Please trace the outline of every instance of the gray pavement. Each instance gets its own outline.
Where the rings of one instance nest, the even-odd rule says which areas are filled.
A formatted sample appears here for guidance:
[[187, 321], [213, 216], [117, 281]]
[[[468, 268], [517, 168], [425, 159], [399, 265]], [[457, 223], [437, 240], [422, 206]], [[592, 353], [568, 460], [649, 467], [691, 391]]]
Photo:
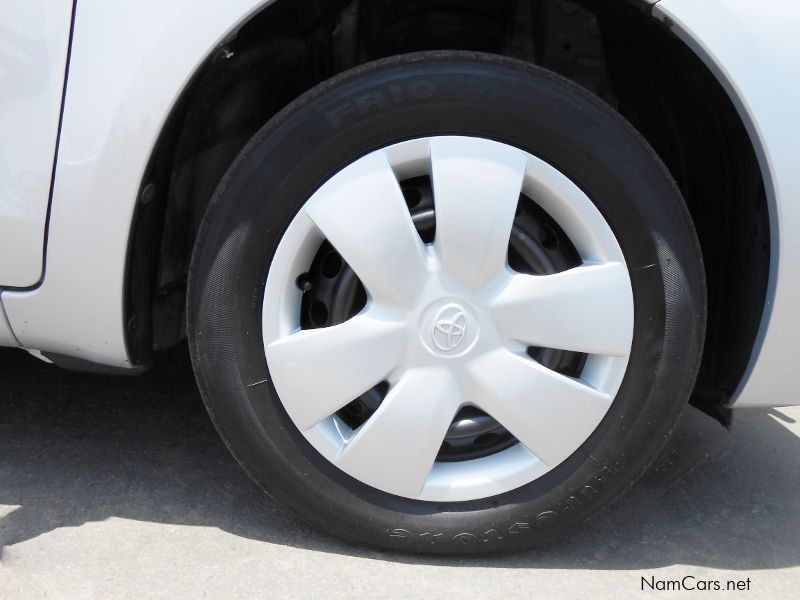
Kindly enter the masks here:
[[578, 532], [543, 549], [508, 556], [469, 560], [405, 556], [355, 548], [313, 531], [264, 497], [231, 460], [209, 423], [194, 385], [184, 350], [171, 353], [160, 366], [141, 378], [115, 378], [63, 372], [17, 351], [0, 351], [0, 600], [52, 598], [60, 599], [325, 598], [527, 598], [730, 597], [724, 592], [652, 592], [641, 579], [654, 582], [681, 579], [695, 587], [703, 580], [748, 582], [749, 589], [735, 595], [757, 598], [800, 598], [800, 408], [740, 411], [730, 434], [694, 409], [686, 414], [673, 441], [651, 471], [625, 497]]

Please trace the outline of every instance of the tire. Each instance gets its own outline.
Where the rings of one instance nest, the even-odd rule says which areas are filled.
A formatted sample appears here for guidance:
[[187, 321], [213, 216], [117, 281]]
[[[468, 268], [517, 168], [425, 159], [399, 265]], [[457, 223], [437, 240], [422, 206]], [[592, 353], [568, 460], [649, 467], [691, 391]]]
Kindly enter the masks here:
[[[320, 84], [279, 113], [254, 136], [224, 177], [205, 215], [192, 257], [188, 299], [188, 336], [198, 384], [212, 420], [234, 456], [264, 491], [317, 527], [356, 544], [412, 552], [462, 554], [495, 552], [542, 543], [577, 525], [613, 501], [645, 471], [665, 443], [692, 390], [701, 354], [705, 320], [705, 287], [701, 254], [694, 229], [680, 192], [656, 154], [623, 118], [584, 90], [540, 68], [496, 56], [461, 52], [431, 52], [390, 58], [362, 66]], [[343, 363], [339, 378], [319, 382], [301, 356], [288, 366], [265, 356], [270, 319], [262, 320], [267, 306], [283, 301], [264, 294], [268, 277], [287, 290], [276, 256], [299, 212], [331, 179], [374, 151], [415, 138], [479, 139], [477, 148], [509, 148], [524, 152], [545, 169], [554, 169], [588, 199], [621, 249], [631, 296], [629, 351], [605, 413], [565, 458], [521, 485], [510, 484], [495, 494], [469, 487], [462, 497], [435, 490], [428, 496], [394, 492], [392, 472], [406, 473], [400, 458], [368, 471], [378, 484], [373, 486], [346, 472], [320, 453], [321, 443], [299, 428], [276, 388], [295, 391], [342, 386], [372, 367], [372, 357], [361, 364]], [[622, 298], [591, 308], [603, 322], [622, 314], [625, 302]], [[458, 344], [456, 313], [433, 323], [445, 323], [455, 336], [442, 344]], [[389, 346], [370, 355], [378, 362], [393, 350]], [[392, 253], [377, 249], [374, 253], [393, 264]], [[406, 452], [419, 450], [412, 434]], [[474, 377], [490, 377], [489, 369], [479, 369]], [[372, 226], [365, 217], [358, 235]], [[490, 336], [481, 324], [481, 343]], [[384, 212], [375, 212], [373, 221], [383, 219]], [[523, 425], [499, 423], [512, 430]]]

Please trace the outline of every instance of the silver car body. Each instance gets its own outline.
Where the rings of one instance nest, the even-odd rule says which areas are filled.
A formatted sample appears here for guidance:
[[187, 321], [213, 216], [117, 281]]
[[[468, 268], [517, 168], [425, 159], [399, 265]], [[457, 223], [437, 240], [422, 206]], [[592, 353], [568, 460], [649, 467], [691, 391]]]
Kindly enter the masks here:
[[[0, 1], [0, 130], [0, 313], [0, 344], [59, 354], [114, 367], [133, 368], [126, 342], [125, 302], [126, 268], [133, 220], [146, 167], [173, 106], [199, 66], [239, 25], [270, 2], [263, 0], [136, 0], [81, 0], [72, 6], [60, 0]], [[758, 157], [767, 194], [772, 245], [768, 293], [759, 333], [745, 374], [731, 402], [735, 407], [800, 404], [800, 396], [793, 392], [794, 369], [800, 360], [795, 311], [800, 299], [800, 127], [796, 109], [800, 104], [800, 45], [795, 42], [800, 23], [800, 6], [791, 0], [665, 0], [649, 1], [652, 18], [664, 21], [712, 70], [731, 98], [747, 128]]]

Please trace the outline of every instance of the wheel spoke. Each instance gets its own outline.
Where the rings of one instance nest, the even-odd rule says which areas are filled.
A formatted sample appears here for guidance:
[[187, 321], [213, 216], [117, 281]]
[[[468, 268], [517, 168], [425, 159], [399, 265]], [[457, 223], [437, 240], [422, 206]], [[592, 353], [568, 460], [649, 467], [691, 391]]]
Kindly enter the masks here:
[[350, 165], [338, 173], [317, 192], [305, 207], [306, 213], [359, 277], [372, 298], [379, 303], [406, 306], [427, 280], [426, 258], [422, 242], [414, 227], [398, 182], [384, 153], [376, 152]]
[[460, 405], [460, 397], [446, 369], [428, 368], [409, 371], [392, 387], [374, 415], [358, 430], [335, 461], [338, 466], [353, 476], [383, 490], [408, 497], [415, 497], [421, 492], [448, 429]]
[[618, 262], [605, 264], [581, 266], [558, 274], [544, 276], [516, 275], [505, 289], [492, 302], [491, 315], [501, 335], [534, 346], [604, 355], [625, 356], [630, 352], [633, 326], [633, 303], [629, 278], [626, 267]]
[[437, 138], [431, 142], [431, 161], [436, 217], [436, 233], [435, 246], [444, 270], [469, 289], [478, 290], [484, 285], [504, 272], [511, 229], [519, 199], [527, 158], [524, 153], [495, 142], [473, 138]]
[[269, 344], [266, 350], [268, 366], [276, 388], [289, 415], [302, 431], [307, 429], [335, 412], [383, 380], [402, 361], [406, 343], [406, 335], [402, 324], [363, 314], [336, 326], [320, 329], [304, 330]]
[[543, 462], [549, 466], [554, 466], [564, 460], [585, 441], [606, 413], [611, 403], [611, 397], [580, 382], [551, 371], [529, 359], [518, 356], [506, 350], [496, 350], [475, 361], [469, 368], [473, 397], [469, 399], [493, 417]]

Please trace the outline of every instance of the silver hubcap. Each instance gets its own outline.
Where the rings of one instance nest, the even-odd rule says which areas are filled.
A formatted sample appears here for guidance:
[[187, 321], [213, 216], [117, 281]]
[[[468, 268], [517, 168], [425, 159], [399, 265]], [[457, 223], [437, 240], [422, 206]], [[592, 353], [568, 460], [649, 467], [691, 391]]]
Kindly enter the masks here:
[[[267, 279], [263, 310], [263, 335], [268, 366], [275, 388], [289, 416], [311, 445], [336, 466], [363, 483], [399, 496], [432, 501], [458, 501], [494, 496], [530, 482], [564, 461], [586, 440], [608, 411], [626, 370], [633, 332], [633, 298], [624, 256], [610, 228], [587, 196], [555, 168], [517, 148], [480, 138], [443, 136], [408, 141], [368, 154], [337, 173], [308, 200], [291, 223], [276, 252]], [[367, 304], [359, 314], [339, 325], [304, 331], [299, 324], [302, 293], [295, 284], [326, 239], [356, 273], [368, 294]], [[583, 265], [553, 275], [539, 276], [516, 273], [508, 265], [509, 236], [521, 193], [534, 201], [560, 225], [581, 256]], [[455, 462], [437, 462], [437, 454], [457, 412], [464, 406], [475, 406], [497, 420], [518, 442], [496, 454]], [[432, 178], [436, 220], [435, 242], [424, 245], [413, 224], [398, 181], [425, 175]], [[525, 353], [530, 346], [578, 352], [589, 355], [579, 377], [569, 377], [546, 368]], [[389, 382], [388, 392], [375, 413], [353, 431], [335, 413], [380, 382]]]

